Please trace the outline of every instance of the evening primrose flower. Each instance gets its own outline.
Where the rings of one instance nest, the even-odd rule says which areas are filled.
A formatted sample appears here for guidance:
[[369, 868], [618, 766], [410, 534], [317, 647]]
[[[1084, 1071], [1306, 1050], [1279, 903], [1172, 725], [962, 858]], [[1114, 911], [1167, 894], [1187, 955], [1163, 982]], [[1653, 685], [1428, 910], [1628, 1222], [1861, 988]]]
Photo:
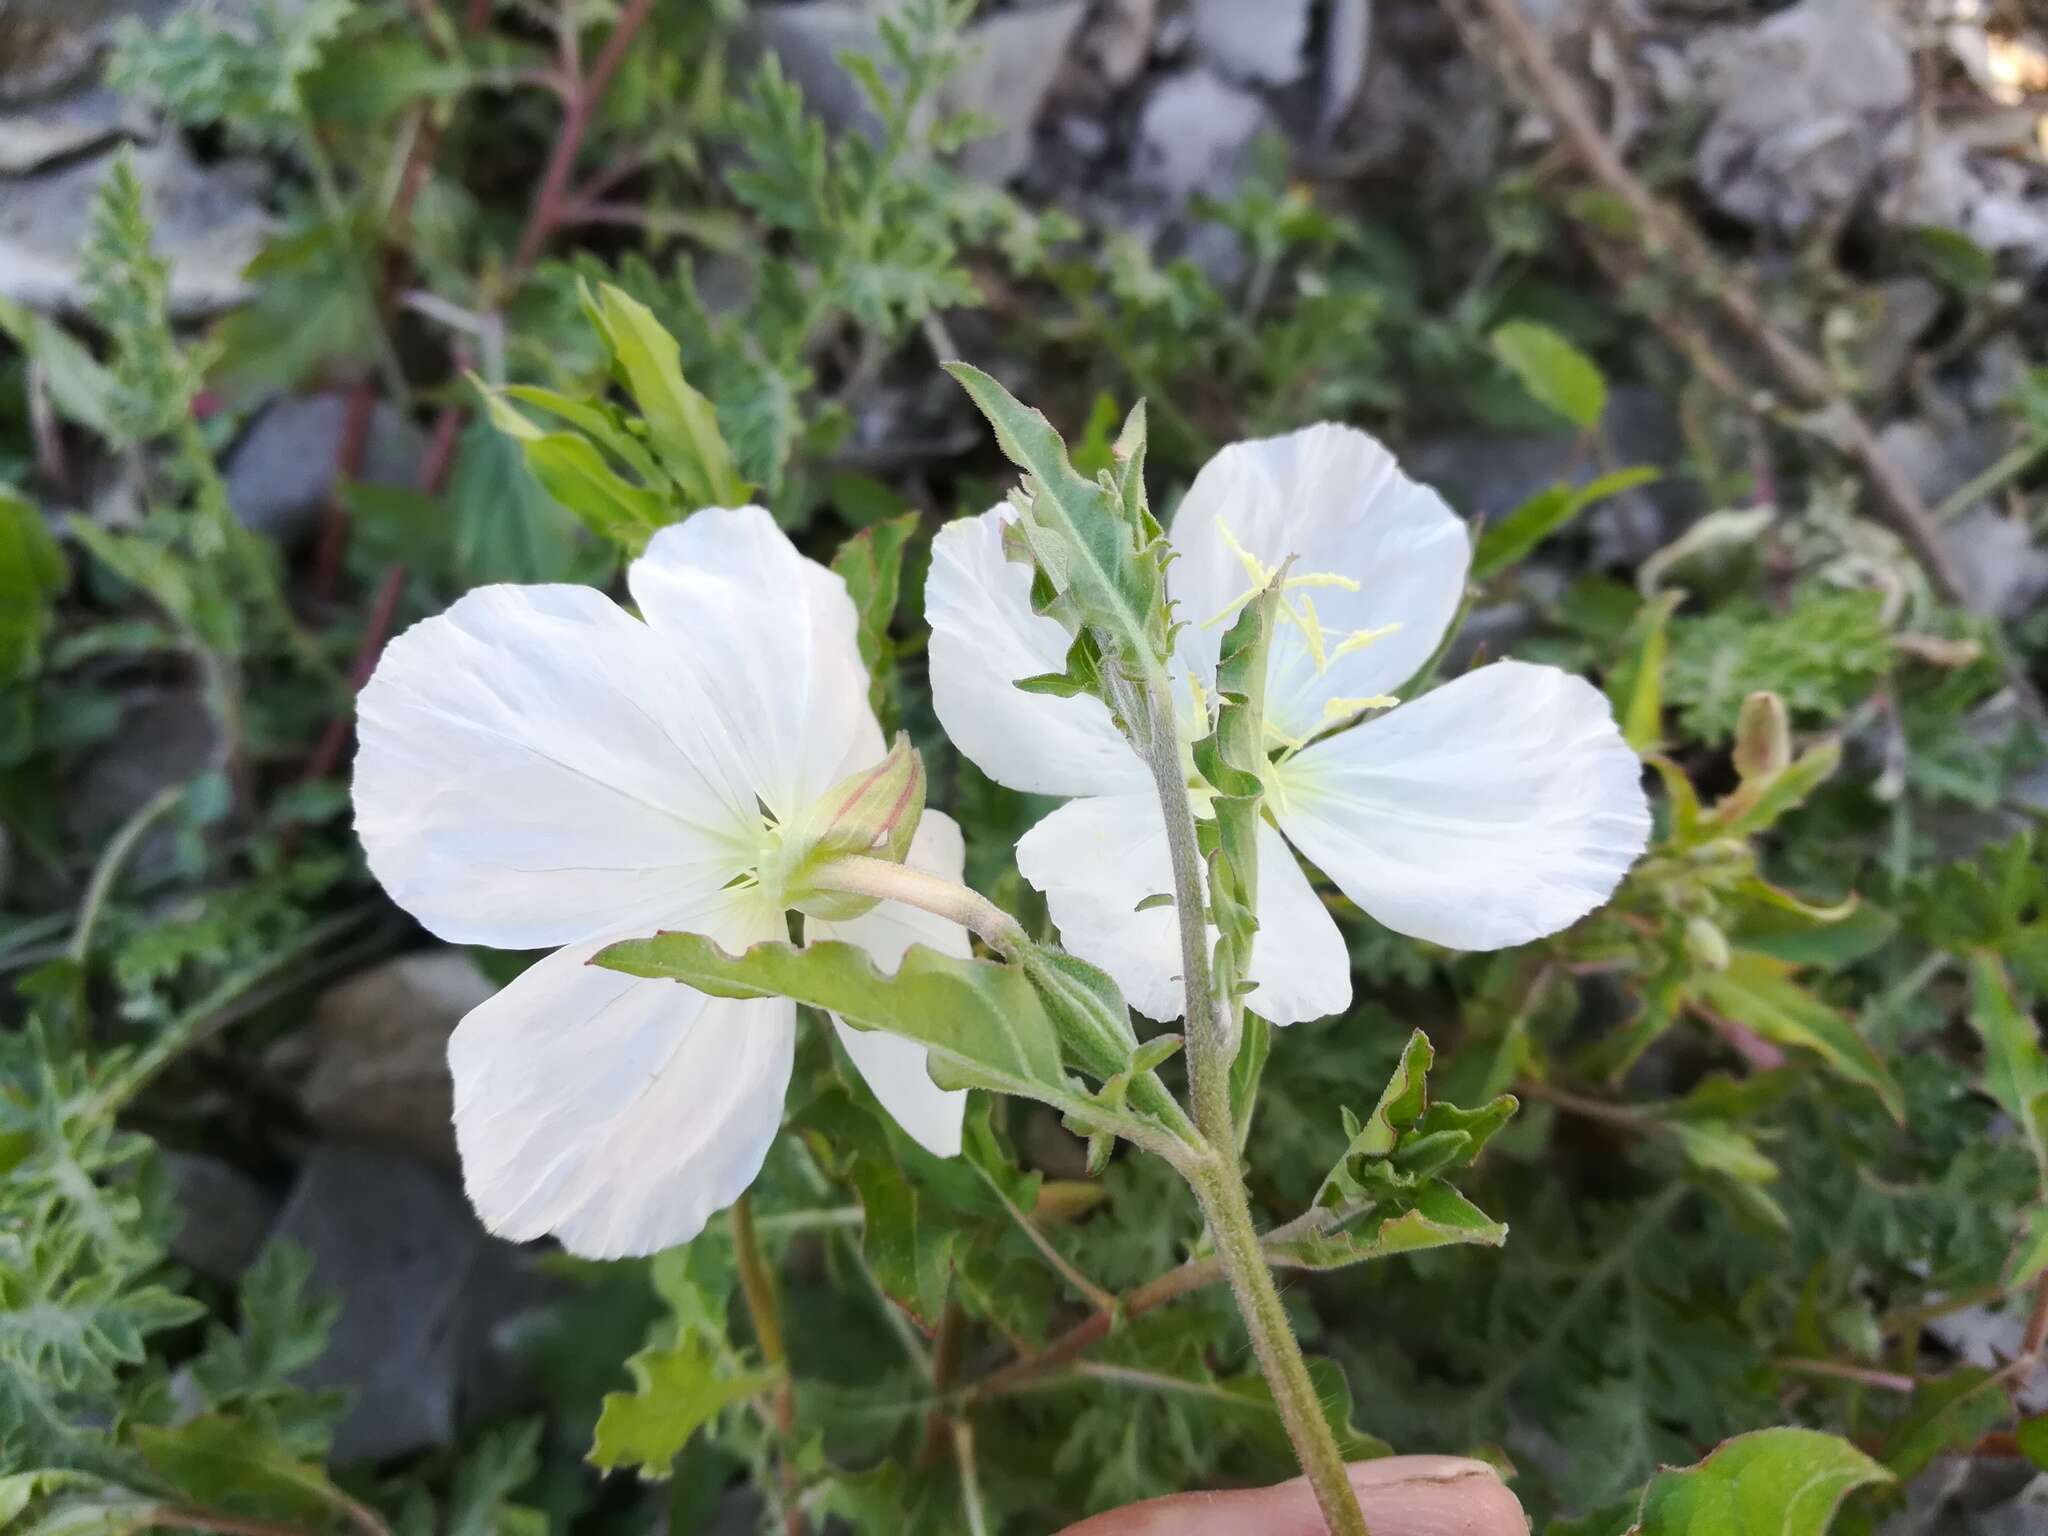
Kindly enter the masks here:
[[[1271, 655], [1265, 704], [1268, 753], [1250, 1008], [1280, 1025], [1342, 1011], [1351, 999], [1348, 948], [1288, 844], [1387, 928], [1453, 948], [1490, 950], [1560, 931], [1604, 901], [1645, 846], [1650, 824], [1637, 757], [1620, 737], [1603, 694], [1556, 668], [1501, 660], [1401, 704], [1393, 695], [1434, 653], [1461, 603], [1471, 551], [1466, 528], [1434, 492], [1408, 479], [1375, 438], [1329, 423], [1223, 449], [1198, 474], [1172, 522], [1168, 582], [1179, 621], [1172, 673], [1191, 736], [1207, 732], [1220, 639], [1243, 602], [1292, 556]], [[953, 742], [993, 779], [1014, 789], [1073, 798], [1035, 825], [1016, 847], [1019, 872], [1045, 895], [1067, 948], [1111, 973], [1137, 1010], [1162, 1021], [1182, 1012], [1177, 917], [1153, 898], [1173, 885], [1162, 819], [1148, 774], [1100, 700], [1017, 690], [1016, 679], [1062, 671], [1070, 637], [1059, 623], [1032, 610], [1030, 568], [1005, 558], [1002, 507], [940, 531], [926, 588], [935, 709]], [[1207, 793], [1189, 766], [1198, 811]]]
[[[969, 948], [961, 928], [908, 907], [806, 897], [803, 851], [885, 754], [856, 643], [856, 613], [841, 578], [796, 551], [762, 509], [707, 510], [656, 534], [627, 576], [638, 619], [592, 588], [568, 585], [485, 586], [393, 641], [361, 696], [353, 801], [370, 867], [397, 903], [447, 942], [553, 951], [462, 1020], [450, 1043], [457, 1137], [468, 1195], [490, 1229], [518, 1241], [550, 1234], [591, 1258], [643, 1254], [688, 1240], [753, 1181], [780, 1123], [796, 1037], [792, 1001], [714, 999], [672, 981], [635, 979], [588, 963], [609, 942], [674, 928], [707, 934], [730, 951], [788, 935], [786, 909], [808, 904], [807, 938], [849, 940], [892, 968], [913, 941], [959, 956]], [[921, 1046], [835, 1023], [842, 1043], [878, 1098], [915, 1138], [939, 1156], [958, 1152], [965, 1095], [933, 1084]], [[906, 863], [957, 882], [965, 850], [956, 824], [926, 811], [907, 850]]]

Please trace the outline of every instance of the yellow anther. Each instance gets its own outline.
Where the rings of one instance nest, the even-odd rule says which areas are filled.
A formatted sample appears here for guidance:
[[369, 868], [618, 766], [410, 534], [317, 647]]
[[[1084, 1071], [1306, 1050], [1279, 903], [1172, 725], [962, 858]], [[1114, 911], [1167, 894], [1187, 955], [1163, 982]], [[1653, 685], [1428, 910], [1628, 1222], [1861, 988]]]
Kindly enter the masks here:
[[1336, 645], [1329, 654], [1332, 661], [1368, 646], [1403, 627], [1398, 621], [1373, 629], [1362, 629], [1353, 631]]
[[1320, 572], [1288, 577], [1282, 585], [1287, 588], [1308, 587], [1334, 587], [1353, 592], [1362, 590], [1361, 584], [1355, 579], [1333, 572]]
[[1188, 676], [1189, 689], [1196, 722], [1205, 727], [1210, 718], [1207, 691], [1200, 678], [1191, 672]]
[[1324, 632], [1316, 612], [1312, 598], [1303, 595], [1298, 606], [1283, 597], [1282, 610], [1301, 630], [1319, 675], [1327, 670], [1328, 662]]
[[1347, 698], [1333, 698], [1326, 701], [1323, 707], [1323, 725], [1327, 726], [1353, 717], [1369, 710], [1389, 708], [1401, 702], [1396, 695], [1380, 694], [1371, 696]]
[[1255, 589], [1263, 588], [1271, 578], [1272, 570], [1242, 545], [1226, 522], [1218, 516], [1216, 525], [1227, 545], [1245, 567]]

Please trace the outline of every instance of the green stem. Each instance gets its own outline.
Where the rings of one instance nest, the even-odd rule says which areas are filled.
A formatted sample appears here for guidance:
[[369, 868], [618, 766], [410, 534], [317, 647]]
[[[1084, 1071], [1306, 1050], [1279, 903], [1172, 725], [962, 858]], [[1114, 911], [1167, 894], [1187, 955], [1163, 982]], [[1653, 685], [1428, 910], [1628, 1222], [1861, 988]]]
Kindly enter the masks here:
[[796, 1471], [792, 1457], [796, 1434], [794, 1390], [787, 1368], [787, 1353], [774, 1275], [765, 1261], [755, 1228], [750, 1194], [742, 1194], [730, 1209], [729, 1220], [744, 1301], [765, 1364], [781, 1375], [772, 1397], [772, 1418], [780, 1443], [777, 1456], [779, 1502], [786, 1536], [800, 1536], [803, 1525]]
[[972, 889], [910, 867], [864, 854], [834, 859], [814, 877], [818, 888], [899, 902], [932, 913], [969, 929], [995, 950], [1009, 957], [1027, 941], [1023, 930], [1014, 918]]
[[1273, 1399], [1332, 1536], [1370, 1536], [1342, 1455], [1323, 1411], [1321, 1398], [1295, 1338], [1257, 1232], [1234, 1154], [1225, 1152], [1192, 1182], [1209, 1223], [1219, 1258], [1247, 1327]]
[[1946, 524], [1955, 520], [1980, 502], [1987, 499], [2033, 466], [2048, 450], [2048, 441], [2028, 440], [2018, 445], [1949, 496], [1933, 509], [1932, 516], [1937, 524]]
[[81, 966], [88, 961], [98, 920], [133, 852], [151, 826], [178, 802], [190, 785], [181, 780], [158, 791], [125, 822], [109, 842], [96, 865], [80, 905], [78, 918], [66, 953]]
[[1239, 1171], [1236, 1129], [1230, 1106], [1229, 1077], [1236, 1047], [1229, 1009], [1216, 995], [1211, 978], [1205, 883], [1178, 737], [1177, 717], [1163, 677], [1147, 686], [1144, 753], [1160, 801], [1171, 860], [1182, 951], [1187, 1049], [1195, 1121], [1208, 1147], [1207, 1156], [1181, 1166], [1206, 1215], [1221, 1264], [1248, 1329], [1266, 1382], [1331, 1536], [1371, 1536], [1269, 1268]]

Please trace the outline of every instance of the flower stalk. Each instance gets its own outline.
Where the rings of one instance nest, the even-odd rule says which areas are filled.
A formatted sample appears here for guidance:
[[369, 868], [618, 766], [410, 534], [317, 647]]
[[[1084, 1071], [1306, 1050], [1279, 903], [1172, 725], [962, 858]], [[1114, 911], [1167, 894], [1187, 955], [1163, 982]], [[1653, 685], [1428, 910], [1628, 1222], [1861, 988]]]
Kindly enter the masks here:
[[999, 953], [1010, 957], [1027, 943], [1026, 935], [1015, 919], [973, 889], [911, 867], [868, 855], [851, 855], [834, 859], [818, 871], [811, 882], [820, 889], [899, 902], [933, 914], [965, 927]]
[[1163, 683], [1145, 691], [1147, 726], [1144, 753], [1161, 805], [1171, 859], [1186, 994], [1187, 1048], [1194, 1117], [1208, 1155], [1181, 1165], [1207, 1219], [1219, 1259], [1248, 1330], [1274, 1402], [1332, 1536], [1369, 1536], [1368, 1527], [1267, 1263], [1239, 1169], [1237, 1131], [1230, 1105], [1229, 1080], [1235, 1045], [1230, 1003], [1216, 995], [1210, 963], [1206, 897], [1202, 864], [1171, 699]]

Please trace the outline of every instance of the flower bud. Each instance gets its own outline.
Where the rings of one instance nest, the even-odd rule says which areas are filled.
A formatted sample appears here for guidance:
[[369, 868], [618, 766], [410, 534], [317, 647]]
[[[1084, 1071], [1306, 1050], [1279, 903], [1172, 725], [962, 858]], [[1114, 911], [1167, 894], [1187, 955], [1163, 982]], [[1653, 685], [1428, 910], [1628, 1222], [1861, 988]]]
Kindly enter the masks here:
[[1730, 945], [1718, 926], [1704, 916], [1693, 916], [1686, 921], [1685, 934], [1687, 948], [1695, 962], [1711, 970], [1724, 970], [1731, 960]]
[[905, 860], [925, 806], [926, 779], [921, 757], [911, 746], [907, 735], [899, 734], [888, 755], [880, 762], [832, 787], [793, 821], [784, 836], [782, 865], [786, 904], [812, 915], [840, 921], [861, 914], [875, 906], [874, 898], [817, 889], [815, 875], [836, 859], [863, 856], [900, 864]]
[[1767, 690], [1749, 694], [1742, 703], [1738, 718], [1734, 751], [1734, 764], [1739, 777], [1744, 784], [1766, 782], [1783, 772], [1793, 758], [1787, 709], [1781, 697]]

